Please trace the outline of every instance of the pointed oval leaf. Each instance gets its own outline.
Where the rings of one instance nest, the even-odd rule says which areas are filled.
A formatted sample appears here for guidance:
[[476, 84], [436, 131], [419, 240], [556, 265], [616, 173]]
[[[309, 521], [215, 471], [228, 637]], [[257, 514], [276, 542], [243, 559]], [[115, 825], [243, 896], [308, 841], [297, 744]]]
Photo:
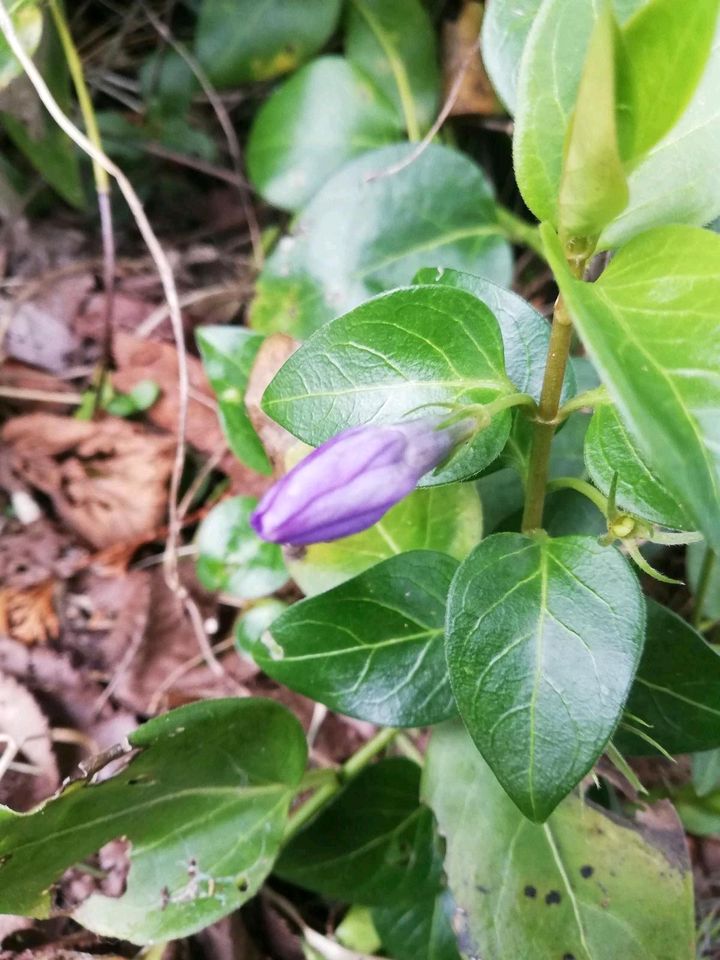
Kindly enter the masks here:
[[[678, 754], [711, 749], [720, 746], [720, 655], [686, 622], [674, 613], [652, 600], [648, 600], [648, 613], [646, 645], [627, 705], [628, 724], [643, 731], [669, 753]], [[632, 755], [652, 754], [656, 751], [649, 743], [623, 727], [613, 739], [619, 749]]]
[[191, 704], [150, 721], [129, 736], [130, 746], [140, 751], [123, 771], [99, 783], [76, 782], [35, 811], [24, 815], [0, 807], [0, 912], [45, 917], [51, 915], [51, 887], [65, 870], [83, 861], [109, 841], [122, 837], [128, 838], [130, 866], [126, 890], [118, 899], [95, 893], [72, 914], [81, 924], [100, 934], [140, 944], [186, 937], [232, 912], [256, 893], [270, 870], [281, 843], [290, 803], [306, 766], [306, 745], [302, 728], [289, 710], [269, 700], [227, 699]]
[[521, 59], [532, 23], [540, 7], [542, 0], [494, 0], [488, 6], [484, 14], [482, 29], [482, 56], [484, 65], [496, 91], [511, 114], [515, 113], [517, 102], [517, 88]]
[[642, 651], [645, 611], [638, 581], [625, 559], [613, 548], [604, 548], [590, 537], [535, 538], [511, 533], [495, 534], [483, 541], [460, 566], [449, 592], [447, 626], [447, 656], [451, 682], [458, 709], [476, 745], [512, 799], [529, 819], [543, 821], [593, 765], [618, 724]]
[[256, 297], [251, 309], [251, 326], [262, 332], [284, 331], [302, 340], [327, 321], [350, 310], [377, 293], [410, 283], [417, 270], [428, 265], [451, 267], [481, 274], [506, 287], [510, 284], [512, 261], [510, 247], [500, 234], [492, 189], [480, 167], [458, 151], [433, 143], [417, 159], [391, 175], [382, 175], [403, 162], [413, 148], [409, 145], [391, 146], [367, 152], [341, 169], [319, 191], [295, 222], [292, 234], [282, 240], [267, 261], [258, 282]]
[[511, 803], [458, 722], [437, 727], [430, 741], [423, 781], [423, 796], [433, 809], [446, 844], [445, 869], [457, 906], [455, 924], [465, 956], [494, 960], [692, 960], [696, 956], [692, 874], [683, 830], [669, 802], [658, 803], [633, 821], [616, 816], [576, 796], [569, 796], [542, 827], [527, 821]]
[[256, 639], [245, 647], [261, 669], [274, 679], [341, 713], [382, 725], [418, 727], [436, 723], [456, 713], [445, 662], [444, 625], [447, 592], [458, 563], [443, 554], [427, 551], [412, 551], [387, 560], [328, 592], [293, 605]]
[[[397, 423], [405, 417], [448, 413], [439, 403], [485, 404], [513, 390], [504, 372], [503, 345], [497, 322], [486, 306], [464, 291], [438, 285], [395, 290], [375, 298], [320, 329], [288, 359], [268, 387], [262, 401], [266, 413], [300, 439], [316, 446], [347, 427], [372, 423]], [[506, 410], [493, 418], [493, 422], [424, 479], [425, 486], [473, 477], [497, 457], [507, 440], [511, 416]]]
[[659, 228], [638, 237], [620, 251], [595, 285], [575, 280], [567, 266], [556, 238], [549, 229], [544, 231], [549, 256], [562, 291], [579, 332], [623, 420], [637, 441], [648, 466], [674, 497], [683, 514], [687, 515], [696, 529], [702, 530], [716, 550], [720, 548], [720, 236], [708, 231], [682, 226]]
[[403, 139], [403, 128], [393, 107], [377, 92], [368, 79], [342, 57], [328, 56], [316, 60], [303, 68], [272, 94], [259, 110], [253, 123], [247, 146], [247, 165], [250, 178], [263, 197], [275, 206], [292, 211], [302, 207], [344, 163], [360, 153]]
[[439, 890], [442, 866], [436, 841], [433, 817], [429, 809], [419, 803], [420, 767], [405, 758], [389, 758], [367, 767], [351, 781], [332, 803], [288, 844], [277, 863], [275, 872], [283, 878], [329, 898], [371, 906], [386, 905], [390, 899], [398, 903], [412, 902], [420, 898], [426, 899]]
[[694, 525], [662, 483], [658, 481], [642, 458], [636, 442], [627, 431], [614, 407], [608, 404], [597, 408], [591, 419], [585, 438], [584, 456], [588, 471], [594, 483], [607, 496], [617, 474], [616, 498], [619, 507], [635, 516], [681, 530], [694, 530]]

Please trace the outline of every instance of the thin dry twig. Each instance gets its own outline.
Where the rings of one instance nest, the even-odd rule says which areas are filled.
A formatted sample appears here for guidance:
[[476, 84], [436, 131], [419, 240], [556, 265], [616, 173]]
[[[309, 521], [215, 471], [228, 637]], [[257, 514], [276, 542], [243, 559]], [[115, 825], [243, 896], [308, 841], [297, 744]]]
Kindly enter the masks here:
[[157, 269], [167, 302], [178, 358], [178, 419], [176, 452], [170, 486], [168, 534], [166, 544], [164, 568], [167, 585], [182, 603], [195, 629], [198, 641], [210, 668], [217, 676], [225, 672], [214, 656], [208, 639], [202, 626], [202, 618], [193, 599], [180, 580], [177, 554], [181, 525], [178, 509], [180, 487], [185, 458], [185, 444], [189, 399], [189, 378], [181, 310], [172, 266], [146, 215], [141, 201], [126, 175], [103, 151], [99, 150], [62, 110], [33, 61], [20, 41], [4, 1], [0, 0], [0, 28], [11, 50], [21, 65], [44, 106], [53, 119], [72, 141], [115, 180], [130, 210]]

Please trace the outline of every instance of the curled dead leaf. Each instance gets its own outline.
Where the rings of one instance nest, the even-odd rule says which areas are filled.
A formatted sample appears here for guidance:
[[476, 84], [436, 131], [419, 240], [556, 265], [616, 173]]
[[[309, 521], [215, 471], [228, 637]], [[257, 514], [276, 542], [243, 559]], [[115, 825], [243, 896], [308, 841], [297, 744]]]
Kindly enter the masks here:
[[55, 609], [55, 583], [51, 578], [30, 587], [22, 588], [5, 587], [0, 590], [0, 634], [4, 634], [26, 645], [44, 644], [59, 636], [60, 625]]
[[445, 96], [449, 95], [459, 77], [462, 73], [459, 90], [449, 116], [475, 115], [488, 116], [502, 114], [503, 110], [496, 97], [484, 67], [479, 46], [479, 40], [483, 15], [483, 4], [472, 0], [465, 0], [458, 18], [453, 21], [446, 21], [443, 26], [442, 45], [443, 80]]

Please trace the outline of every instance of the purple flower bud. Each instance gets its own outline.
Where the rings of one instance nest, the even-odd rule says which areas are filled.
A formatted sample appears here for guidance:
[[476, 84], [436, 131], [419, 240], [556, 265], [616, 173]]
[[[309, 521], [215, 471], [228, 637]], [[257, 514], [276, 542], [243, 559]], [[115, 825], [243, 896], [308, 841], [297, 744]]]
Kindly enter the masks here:
[[413, 490], [422, 476], [446, 458], [466, 432], [457, 426], [438, 430], [438, 418], [432, 418], [385, 426], [363, 426], [344, 430], [312, 452], [268, 491], [251, 517], [251, 523], [260, 537], [271, 542], [301, 545], [338, 539], [361, 531], [376, 523], [389, 509]]

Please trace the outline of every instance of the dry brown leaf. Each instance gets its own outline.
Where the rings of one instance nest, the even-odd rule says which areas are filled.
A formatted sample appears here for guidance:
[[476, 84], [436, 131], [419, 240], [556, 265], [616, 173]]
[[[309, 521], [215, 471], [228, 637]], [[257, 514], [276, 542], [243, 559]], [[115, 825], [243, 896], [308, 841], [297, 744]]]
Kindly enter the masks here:
[[[24, 412], [36, 409], [47, 409], [47, 404], [45, 400], [33, 399], [34, 394], [48, 395], [76, 394], [74, 388], [65, 380], [20, 362], [8, 360], [0, 365], [0, 386], [21, 391], [28, 391], [28, 396], [17, 398], [2, 397], [3, 404], [10, 406], [16, 406], [21, 404]], [[66, 404], [53, 402], [52, 411], [63, 413], [70, 412], [76, 405], [71, 401]]]
[[285, 457], [288, 451], [299, 442], [295, 437], [265, 414], [261, 407], [261, 400], [266, 388], [282, 365], [299, 347], [300, 343], [286, 334], [276, 333], [268, 337], [261, 346], [251, 370], [245, 397], [245, 402], [251, 422], [261, 441], [277, 475], [285, 473]]
[[24, 589], [9, 587], [0, 588], [0, 634], [4, 634], [26, 645], [45, 644], [50, 640], [59, 637], [60, 627], [54, 604], [55, 592], [55, 582], [51, 579]]
[[0, 785], [0, 797], [3, 803], [18, 811], [26, 811], [53, 793], [59, 785], [59, 772], [54, 752], [48, 723], [33, 696], [12, 677], [0, 673], [0, 735], [9, 739], [1, 745], [3, 750], [10, 748], [17, 751], [16, 759], [32, 765], [36, 773], [7, 772]]
[[496, 97], [484, 67], [478, 43], [483, 18], [483, 5], [475, 0], [465, 0], [458, 19], [443, 23], [442, 46], [442, 57], [444, 92], [447, 98], [460, 72], [464, 75], [458, 93], [448, 115], [479, 115], [486, 116], [502, 114], [503, 110]]
[[44, 517], [29, 524], [22, 524], [16, 520], [9, 520], [0, 533], [0, 585], [23, 590], [52, 578], [63, 580], [72, 575], [87, 555], [87, 550], [81, 547], [68, 532], [61, 530]]
[[167, 499], [167, 485], [172, 467], [173, 443], [171, 439], [150, 434], [139, 426], [122, 420], [109, 418], [101, 422], [87, 422], [37, 413], [13, 419], [5, 425], [0, 436], [9, 445], [12, 468], [16, 476], [49, 496], [59, 516], [73, 529], [95, 547], [101, 548], [139, 536], [159, 525], [164, 516]]

